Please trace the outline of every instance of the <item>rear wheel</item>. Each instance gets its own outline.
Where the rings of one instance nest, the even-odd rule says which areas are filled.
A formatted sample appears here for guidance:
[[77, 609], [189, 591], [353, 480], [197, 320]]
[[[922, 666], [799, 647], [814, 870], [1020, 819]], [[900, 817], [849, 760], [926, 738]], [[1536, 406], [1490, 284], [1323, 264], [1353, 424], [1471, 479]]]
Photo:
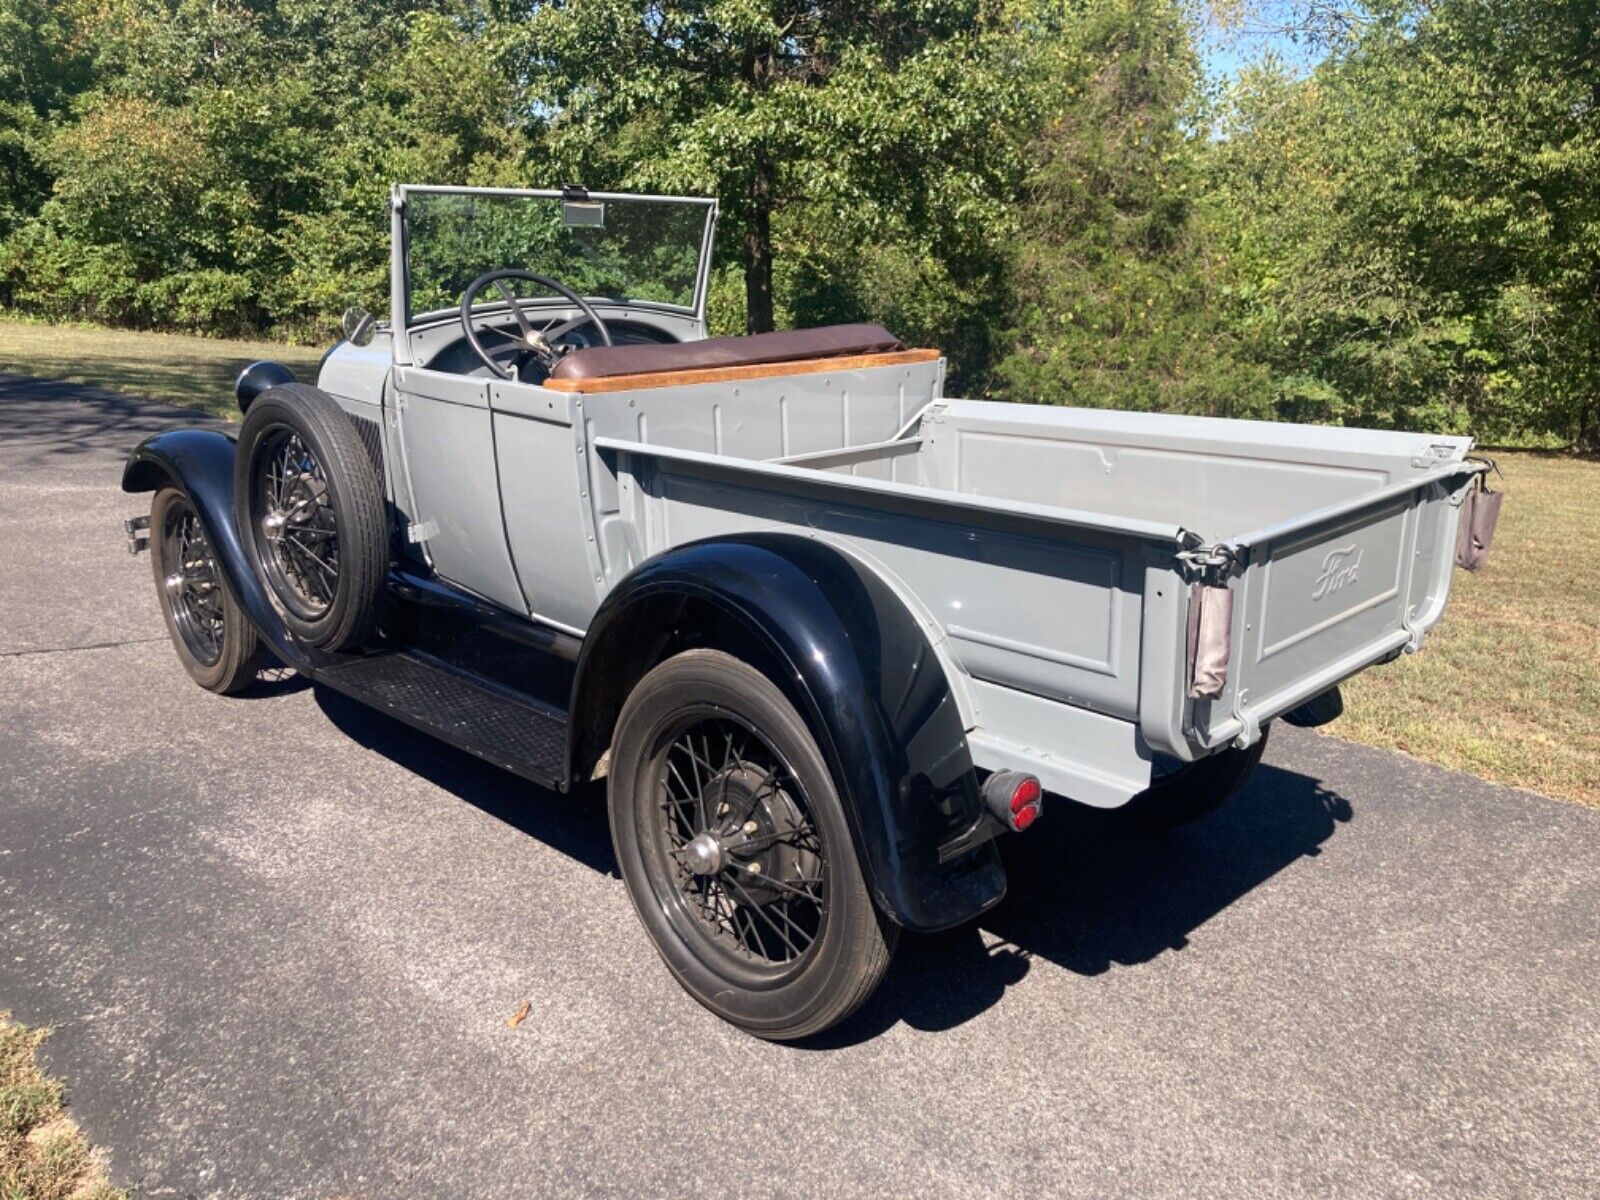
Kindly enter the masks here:
[[676, 656], [651, 671], [630, 694], [615, 731], [609, 787], [610, 821], [621, 870], [636, 910], [668, 967], [694, 998], [720, 1016], [760, 1037], [784, 1041], [820, 1032], [848, 1016], [874, 991], [888, 966], [898, 930], [878, 913], [867, 889], [829, 772], [804, 721], [770, 680], [747, 664], [721, 652], [698, 649]]
[[258, 673], [258, 639], [219, 573], [205, 530], [189, 497], [181, 489], [169, 487], [159, 490], [153, 500], [150, 524], [152, 565], [164, 620], [181, 663], [196, 682], [209, 690], [224, 694], [236, 693], [253, 683]]
[[302, 642], [331, 651], [366, 640], [374, 628], [388, 556], [382, 492], [375, 468], [348, 417], [331, 397], [306, 385], [290, 384], [270, 389], [252, 403], [241, 429], [235, 469], [235, 512], [249, 559], [270, 592], [286, 625]]
[[1259, 763], [1267, 742], [1269, 726], [1254, 744], [1242, 750], [1231, 747], [1191, 763], [1181, 765], [1161, 776], [1120, 810], [1127, 819], [1148, 830], [1156, 831], [1194, 822], [1214, 812], [1243, 787]]

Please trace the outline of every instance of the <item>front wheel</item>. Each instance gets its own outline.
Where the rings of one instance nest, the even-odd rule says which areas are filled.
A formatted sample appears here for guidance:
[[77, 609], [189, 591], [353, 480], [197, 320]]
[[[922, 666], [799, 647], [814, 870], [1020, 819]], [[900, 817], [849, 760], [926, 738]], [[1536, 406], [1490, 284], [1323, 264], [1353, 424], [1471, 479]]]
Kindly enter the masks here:
[[785, 1041], [815, 1034], [846, 1018], [875, 990], [890, 962], [898, 930], [877, 911], [864, 882], [839, 798], [815, 741], [799, 714], [770, 680], [749, 665], [722, 652], [694, 649], [654, 668], [633, 690], [618, 720], [609, 783], [609, 818], [622, 875], [639, 916], [667, 967], [694, 998], [724, 1019], [762, 1038]]
[[231, 695], [249, 686], [257, 678], [259, 650], [257, 636], [228, 589], [216, 563], [205, 529], [190, 498], [179, 488], [165, 486], [154, 495], [150, 521], [151, 557], [163, 618], [181, 663], [196, 682], [209, 691]]

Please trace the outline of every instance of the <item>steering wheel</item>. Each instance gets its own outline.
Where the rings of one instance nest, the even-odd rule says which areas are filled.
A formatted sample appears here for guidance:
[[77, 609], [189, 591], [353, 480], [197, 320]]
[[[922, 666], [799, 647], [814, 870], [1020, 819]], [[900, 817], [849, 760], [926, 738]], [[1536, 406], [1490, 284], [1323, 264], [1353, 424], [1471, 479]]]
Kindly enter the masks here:
[[[552, 345], [553, 340], [585, 324], [593, 324], [605, 346], [613, 345], [609, 330], [592, 306], [582, 297], [561, 283], [549, 277], [518, 269], [502, 269], [481, 274], [466, 288], [461, 305], [460, 319], [467, 342], [488, 368], [501, 378], [513, 380], [518, 377], [517, 365], [504, 365], [494, 359], [481, 342], [472, 320], [472, 307], [479, 293], [492, 284], [506, 302], [515, 317], [521, 333], [519, 337], [491, 327], [485, 328], [521, 348], [517, 357], [531, 353], [549, 370], [561, 357], [563, 353]], [[583, 316], [535, 331], [519, 300], [505, 282], [512, 279], [531, 282], [556, 293], [580, 309]]]

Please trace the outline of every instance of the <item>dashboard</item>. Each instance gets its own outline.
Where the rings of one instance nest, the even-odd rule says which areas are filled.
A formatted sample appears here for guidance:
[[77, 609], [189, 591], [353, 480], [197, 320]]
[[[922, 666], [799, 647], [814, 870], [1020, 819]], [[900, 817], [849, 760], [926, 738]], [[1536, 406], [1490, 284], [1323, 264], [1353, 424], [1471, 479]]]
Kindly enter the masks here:
[[[457, 336], [440, 348], [425, 365], [430, 369], [454, 374], [487, 377], [492, 374], [463, 336]], [[614, 345], [670, 344], [679, 340], [663, 330], [648, 324], [623, 318], [608, 318], [606, 324]], [[553, 340], [553, 344], [557, 349], [576, 350], [603, 344], [592, 325], [582, 325]], [[509, 364], [517, 357], [518, 347], [499, 341], [491, 331], [487, 337], [480, 335], [486, 347], [498, 362]], [[536, 362], [527, 362], [519, 369], [520, 380], [526, 383], [539, 383], [547, 376], [544, 367]], [[486, 330], [516, 332], [515, 322], [510, 320], [486, 326]]]

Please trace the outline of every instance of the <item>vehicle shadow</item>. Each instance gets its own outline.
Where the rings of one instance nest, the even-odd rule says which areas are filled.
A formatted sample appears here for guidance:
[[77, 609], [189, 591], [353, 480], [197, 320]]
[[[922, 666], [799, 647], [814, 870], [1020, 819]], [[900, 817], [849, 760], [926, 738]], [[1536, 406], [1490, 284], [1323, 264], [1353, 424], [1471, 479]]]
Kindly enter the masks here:
[[254, 682], [241, 692], [233, 694], [232, 699], [249, 701], [258, 700], [268, 700], [301, 692], [312, 686], [311, 681], [291, 668], [283, 665], [268, 651], [263, 648], [257, 676]]
[[499, 820], [597, 872], [619, 878], [601, 789], [586, 788], [568, 796], [552, 792], [429, 736], [417, 733], [403, 723], [327, 687], [315, 686], [314, 699], [330, 721], [346, 736]]
[[[1216, 813], [1191, 825], [1161, 833], [1142, 831], [1113, 815], [1057, 801], [1031, 833], [1005, 842], [1009, 890], [1003, 903], [976, 921], [936, 935], [905, 935], [884, 983], [855, 1016], [834, 1029], [797, 1045], [806, 1050], [838, 1049], [869, 1040], [901, 1022], [924, 1032], [951, 1029], [990, 1009], [1040, 958], [1089, 978], [1186, 948], [1192, 931], [1288, 866], [1319, 854], [1321, 845], [1354, 816], [1349, 802], [1308, 776], [1263, 764], [1243, 790]], [[324, 687], [315, 687], [315, 700], [342, 733], [499, 820], [602, 874], [618, 877], [600, 788], [567, 797], [548, 792]]]
[[1354, 816], [1348, 801], [1307, 776], [1263, 764], [1243, 790], [1216, 813], [1187, 827], [1155, 833], [1139, 830], [1115, 815], [1057, 802], [1029, 835], [1007, 840], [1008, 894], [999, 906], [974, 922], [936, 936], [904, 937], [884, 984], [853, 1019], [804, 1045], [816, 1049], [836, 1048], [868, 1040], [899, 1022], [927, 1031], [951, 1029], [989, 1008], [1041, 958], [1086, 977], [1148, 962], [1165, 952], [1183, 950], [1195, 929], [1294, 862], [1320, 854], [1320, 846]]

